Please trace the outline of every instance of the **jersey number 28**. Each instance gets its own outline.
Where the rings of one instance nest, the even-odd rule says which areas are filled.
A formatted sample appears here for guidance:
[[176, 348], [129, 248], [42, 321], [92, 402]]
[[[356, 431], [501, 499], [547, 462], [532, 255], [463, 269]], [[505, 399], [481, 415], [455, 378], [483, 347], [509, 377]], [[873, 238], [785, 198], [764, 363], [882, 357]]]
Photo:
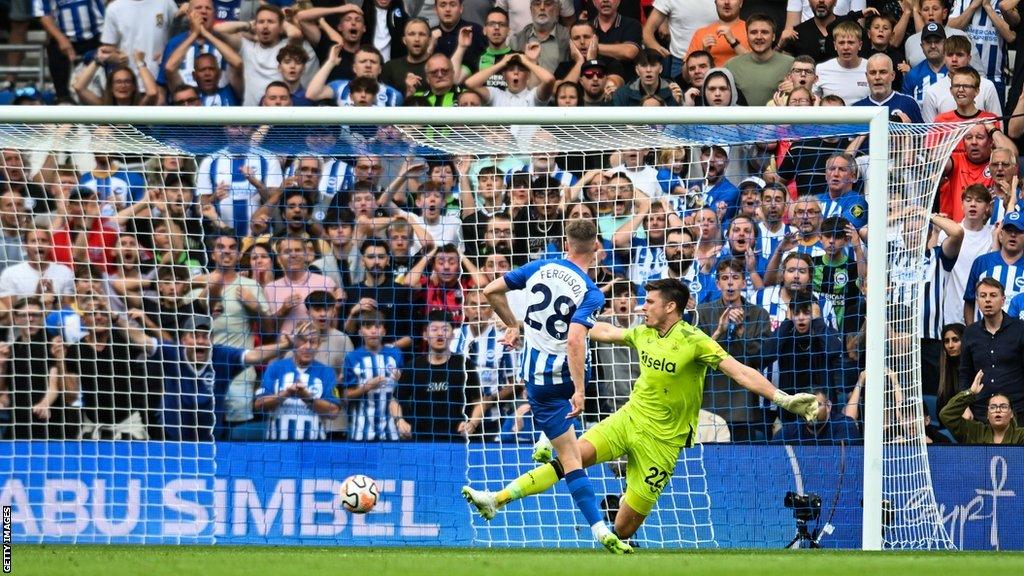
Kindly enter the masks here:
[[[568, 295], [562, 295], [553, 299], [551, 289], [543, 284], [535, 284], [530, 292], [535, 293], [541, 293], [542, 299], [538, 302], [533, 304], [527, 309], [524, 321], [527, 325], [538, 331], [545, 330], [552, 337], [558, 340], [564, 340], [567, 336], [570, 321], [576, 310], [577, 305]], [[536, 315], [542, 318], [544, 313], [548, 314], [543, 323], [533, 316]]]

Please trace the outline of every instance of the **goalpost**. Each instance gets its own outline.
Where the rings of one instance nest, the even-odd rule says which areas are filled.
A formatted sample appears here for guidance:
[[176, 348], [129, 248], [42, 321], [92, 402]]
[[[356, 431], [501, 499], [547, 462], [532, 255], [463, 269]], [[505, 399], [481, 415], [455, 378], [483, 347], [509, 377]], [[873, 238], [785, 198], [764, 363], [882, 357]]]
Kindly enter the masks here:
[[[805, 467], [840, 467], [834, 496], [861, 532], [855, 540], [865, 550], [951, 547], [932, 492], [922, 421], [918, 294], [896, 303], [890, 297], [898, 282], [889, 272], [897, 255], [922, 267], [928, 228], [918, 220], [929, 210], [946, 160], [966, 127], [890, 125], [886, 108], [107, 108], [107, 107], [0, 107], [0, 149], [60, 158], [69, 167], [75, 155], [130, 154], [139, 163], [171, 154], [197, 162], [218, 149], [220, 131], [231, 125], [250, 126], [263, 138], [250, 146], [229, 152], [243, 157], [257, 147], [264, 158], [302, 155], [355, 164], [354, 158], [370, 152], [390, 161], [399, 171], [400, 158], [468, 157], [475, 168], [545, 153], [554, 162], [579, 158], [577, 173], [602, 172], [597, 178], [613, 180], [629, 171], [633, 189], [644, 165], [700, 178], [709, 190], [708, 171], [718, 147], [726, 153], [726, 166], [773, 157], [766, 144], [867, 134], [866, 171], [862, 182], [869, 209], [862, 230], [866, 232], [863, 448], [787, 447], [777, 464], [791, 468], [794, 492], [812, 492], [814, 473]], [[48, 440], [24, 435], [1, 446], [0, 467], [8, 476], [0, 500], [15, 507], [21, 541], [226, 542], [249, 511], [239, 501], [268, 502], [256, 523], [266, 528], [289, 517], [295, 527], [282, 529], [287, 542], [325, 534], [307, 526], [319, 514], [370, 537], [408, 537], [411, 544], [429, 543], [447, 529], [465, 535], [466, 526], [472, 526], [472, 542], [484, 545], [588, 546], [589, 538], [573, 518], [572, 504], [560, 486], [535, 502], [510, 505], [492, 524], [466, 519], [464, 509], [423, 510], [410, 492], [413, 480], [444, 482], [444, 467], [463, 466], [465, 480], [495, 490], [529, 468], [532, 440], [527, 433], [506, 435], [502, 442], [493, 442], [494, 429], [470, 433], [463, 460], [439, 450], [436, 460], [402, 453], [401, 445], [349, 442], [344, 462], [317, 462], [314, 470], [321, 479], [279, 484], [272, 494], [252, 483], [231, 482], [231, 470], [217, 469], [218, 453], [245, 452], [246, 443]], [[782, 494], [739, 494], [736, 507], [720, 500], [729, 490], [720, 476], [733, 471], [737, 477], [756, 480], [760, 446], [697, 446], [684, 451], [675, 476], [638, 538], [644, 546], [717, 546], [725, 522], [747, 523], [767, 507], [781, 508]], [[348, 519], [328, 494], [350, 473], [386, 474], [383, 513], [403, 512], [390, 533], [372, 526], [375, 513]], [[91, 507], [95, 519], [130, 506], [133, 483], [142, 482], [142, 527], [125, 525], [121, 536], [95, 532], [68, 537], [61, 529], [78, 510]], [[179, 243], [190, 232], [168, 226], [167, 235], [181, 234], [167, 249], [175, 260], [170, 265], [156, 261], [151, 284], [158, 291], [176, 279], [158, 272], [163, 266], [191, 268], [180, 281], [189, 283], [214, 267], [193, 262]], [[626, 151], [688, 149], [691, 155], [681, 167], [642, 158], [637, 171], [608, 164]], [[131, 184], [95, 184], [105, 217], [140, 201]], [[681, 220], [701, 211], [680, 175], [682, 193], [651, 194], [650, 203], [672, 210]], [[754, 527], [726, 543], [774, 546], [779, 532], [791, 533], [791, 524]], [[121, 502], [99, 502], [68, 477], [111, 478]], [[615, 496], [622, 489], [621, 470], [606, 467], [590, 471], [600, 495]], [[587, 203], [586, 189], [577, 199], [565, 200], [575, 174], [544, 170], [561, 184], [565, 208]], [[308, 516], [279, 503], [311, 484]], [[380, 146], [370, 129], [336, 130], [350, 126], [397, 126], [397, 134]], [[270, 476], [278, 471], [275, 446], [254, 443]], [[329, 457], [331, 447], [318, 442], [294, 446], [295, 453]], [[639, 195], [609, 220], [619, 224], [646, 202]], [[861, 478], [843, 477], [846, 459], [861, 456]], [[306, 139], [327, 132], [337, 140], [319, 151]], [[527, 209], [537, 204], [535, 179], [525, 188]], [[192, 406], [194, 413], [222, 417], [222, 407]], [[160, 179], [136, 185], [140, 192], [164, 186]], [[163, 167], [139, 169], [143, 176], [165, 176]], [[430, 506], [453, 505], [442, 496], [429, 497]], [[328, 226], [315, 206], [310, 215], [318, 225]], [[164, 355], [158, 362], [164, 375], [173, 362]], [[823, 514], [828, 519], [831, 494], [823, 494]], [[193, 532], [188, 518], [210, 520]], [[591, 218], [602, 208], [600, 197], [592, 203]], [[528, 257], [526, 253], [509, 253], [509, 261]], [[708, 160], [699, 159], [702, 146], [708, 146]], [[620, 245], [609, 245], [612, 263]], [[503, 177], [512, 186], [515, 169]], [[290, 161], [279, 167], [288, 176]], [[776, 478], [765, 484], [787, 485]]]

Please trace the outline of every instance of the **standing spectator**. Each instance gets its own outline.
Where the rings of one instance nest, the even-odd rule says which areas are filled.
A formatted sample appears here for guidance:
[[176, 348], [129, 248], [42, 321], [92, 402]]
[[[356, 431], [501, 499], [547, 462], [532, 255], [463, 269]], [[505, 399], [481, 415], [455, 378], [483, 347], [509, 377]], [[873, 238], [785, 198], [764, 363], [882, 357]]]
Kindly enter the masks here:
[[773, 19], [763, 14], [755, 14], [746, 19], [746, 30], [750, 52], [732, 57], [725, 66], [733, 75], [737, 82], [737, 86], [749, 104], [758, 106], [767, 104], [794, 63], [794, 57], [775, 51], [776, 33], [776, 25]]
[[687, 87], [684, 91], [684, 105], [691, 106], [703, 106], [703, 86], [707, 73], [714, 67], [711, 54], [703, 50], [688, 53], [685, 61], [683, 73], [677, 76], [676, 82], [681, 87]]
[[812, 282], [812, 289], [823, 296], [829, 303], [835, 315], [835, 328], [845, 335], [858, 333], [864, 319], [863, 300], [860, 290], [862, 279], [867, 275], [867, 263], [862, 240], [855, 227], [844, 218], [839, 216], [832, 216], [822, 221], [821, 230], [823, 254], [813, 257], [814, 264]]
[[426, 20], [414, 17], [409, 19], [404, 26], [401, 41], [405, 49], [406, 54], [402, 57], [395, 56], [385, 62], [382, 70], [381, 81], [385, 84], [403, 90], [406, 97], [411, 95], [415, 90], [410, 91], [407, 76], [411, 75], [417, 78], [420, 83], [427, 76], [424, 70], [425, 63], [432, 54], [429, 50], [430, 40], [430, 27]]
[[924, 32], [927, 28], [927, 24], [933, 23], [942, 28], [945, 38], [960, 36], [967, 40], [968, 52], [970, 59], [970, 65], [977, 70], [984, 70], [983, 62], [977, 47], [973, 47], [967, 32], [958, 28], [948, 25], [949, 7], [946, 0], [922, 0], [915, 14], [915, 19], [919, 16], [924, 20], [924, 26], [921, 30], [907, 38], [904, 44], [907, 60], [912, 67], [918, 64], [926, 58], [921, 47]]
[[[1004, 313], [1005, 293], [1002, 283], [995, 278], [985, 277], [977, 282], [975, 289], [981, 320], [968, 325], [964, 333], [961, 350], [959, 379], [961, 391], [981, 384], [987, 387], [992, 395], [998, 394], [1007, 398], [1011, 406], [1010, 411], [1019, 415], [1024, 411], [1024, 362], [1021, 357], [1024, 350], [1024, 322]], [[970, 405], [975, 421], [984, 421], [987, 413], [985, 401], [975, 397]], [[979, 386], [974, 392], [981, 391]], [[946, 410], [950, 409], [947, 403]]]
[[724, 67], [727, 61], [736, 56], [748, 53], [750, 49], [745, 21], [740, 18], [740, 14], [743, 4], [743, 0], [715, 0], [717, 20], [695, 31], [686, 52], [701, 50], [709, 52], [713, 58], [715, 67]]
[[[344, 375], [344, 363], [346, 356], [355, 349], [350, 337], [336, 328], [337, 317], [340, 303], [329, 291], [316, 291], [310, 293], [304, 301], [312, 323], [319, 336], [319, 345], [316, 352], [316, 361], [332, 370], [336, 377], [336, 382], [341, 382]], [[332, 416], [324, 418], [324, 428], [328, 439], [341, 440], [346, 438], [348, 429], [347, 414], [345, 410], [340, 410]], [[334, 390], [329, 390], [325, 393], [336, 394]]]
[[638, 56], [642, 46], [643, 34], [641, 25], [639, 21], [628, 16], [624, 16], [620, 11], [621, 0], [597, 0], [594, 4], [597, 10], [596, 16], [592, 17], [591, 22], [598, 39], [597, 53], [599, 57], [609, 58], [629, 64]]
[[162, 421], [165, 439], [169, 441], [206, 442], [214, 440], [215, 424], [223, 421], [224, 396], [230, 381], [248, 365], [260, 364], [283, 354], [291, 345], [287, 338], [278, 342], [249, 350], [211, 344], [210, 333], [212, 322], [208, 316], [194, 314], [187, 317], [178, 333], [178, 343], [150, 339], [145, 345], [153, 369], [161, 369], [163, 386], [162, 407]]
[[981, 59], [986, 65], [978, 71], [994, 83], [1001, 105], [1004, 100], [1007, 87], [1002, 73], [1007, 64], [1007, 43], [1016, 41], [1017, 31], [1013, 30], [1003, 17], [999, 2], [967, 0], [956, 0], [951, 3], [948, 26], [965, 31], [980, 53]]
[[[221, 86], [222, 71], [214, 54], [205, 53], [195, 56], [193, 65], [192, 76], [195, 83], [196, 96], [200, 99], [201, 106], [236, 106], [240, 104], [238, 94], [243, 90], [241, 78], [237, 71], [233, 71], [233, 84], [226, 86]], [[180, 99], [177, 95], [180, 89], [188, 85], [179, 83], [172, 91], [171, 103], [175, 105], [195, 105], [193, 101]], [[176, 82], [172, 77], [177, 73], [167, 73], [170, 77], [169, 81], [172, 85]]]
[[[497, 7], [503, 9], [507, 12], [510, 28], [513, 34], [520, 32], [531, 23], [531, 0], [496, 0], [495, 5]], [[571, 25], [576, 16], [575, 7], [575, 3], [570, 0], [557, 0], [557, 16], [560, 22], [565, 26]]]
[[[86, 53], [99, 49], [105, 10], [105, 3], [100, 0], [82, 0], [74, 2], [63, 2], [59, 0], [43, 0], [33, 3], [34, 16], [39, 18], [41, 26], [46, 32], [49, 40], [46, 44], [48, 66], [56, 97], [57, 103], [71, 103], [72, 99], [69, 87], [71, 72], [77, 60]], [[18, 43], [16, 34], [9, 38], [10, 43]], [[26, 33], [28, 21], [20, 23], [16, 20], [12, 25], [25, 24]]]
[[[834, 216], [841, 216], [849, 220], [866, 220], [863, 215], [866, 210], [866, 203], [863, 196], [853, 189], [859, 177], [857, 161], [850, 155], [844, 152], [838, 152], [831, 155], [826, 162], [825, 170], [826, 178], [826, 191], [817, 196], [822, 208], [822, 213], [826, 218]], [[855, 216], [858, 207], [864, 211]]]
[[399, 40], [402, 34], [406, 23], [410, 17], [404, 8], [402, 0], [364, 0], [362, 6], [366, 30], [365, 39], [369, 42], [379, 51], [383, 62], [396, 58], [400, 58], [406, 55], [406, 49]]
[[[831, 43], [837, 25], [849, 22], [856, 22], [856, 18], [861, 17], [862, 12], [848, 12], [840, 16], [836, 11], [837, 0], [816, 0], [812, 7], [813, 11], [813, 17], [806, 18], [798, 24], [787, 22], [787, 29], [783, 33], [780, 39], [780, 47], [795, 57], [808, 56], [812, 58], [815, 63], [820, 64], [835, 56], [834, 47]], [[862, 32], [857, 37], [863, 40]]]
[[[721, 345], [727, 352], [745, 365], [760, 371], [763, 363], [762, 344], [770, 335], [770, 318], [762, 308], [746, 301], [743, 296], [745, 287], [743, 261], [736, 258], [724, 259], [716, 265], [716, 285], [720, 296], [715, 300], [697, 305], [697, 315], [700, 329]], [[752, 394], [718, 371], [709, 371], [706, 378], [703, 406], [707, 410], [724, 418], [729, 424], [732, 440], [736, 442], [752, 442], [765, 441], [768, 434], [764, 411]]]
[[866, 77], [867, 63], [861, 56], [863, 29], [855, 22], [849, 21], [838, 24], [834, 29], [832, 35], [836, 53], [836, 57], [818, 65], [816, 69], [818, 81], [814, 88], [823, 95], [835, 94], [842, 98], [848, 106], [870, 95]]
[[23, 298], [14, 303], [12, 314], [13, 341], [0, 345], [0, 407], [10, 408], [13, 438], [17, 440], [59, 440], [77, 438], [77, 416], [72, 406], [78, 399], [77, 391], [68, 385], [65, 376], [64, 345], [59, 335], [48, 341], [44, 320], [43, 306], [37, 298]]
[[450, 349], [452, 338], [452, 324], [446, 313], [437, 309], [427, 315], [422, 335], [426, 345], [426, 354], [418, 353], [411, 366], [402, 371], [401, 378], [396, 391], [397, 409], [393, 414], [401, 438], [423, 441], [453, 441], [467, 434], [468, 417], [476, 403], [480, 385], [476, 379], [476, 372], [469, 369], [465, 356], [453, 354]]
[[760, 241], [760, 255], [768, 260], [786, 235], [797, 232], [796, 228], [783, 219], [789, 216], [788, 191], [783, 185], [775, 183], [765, 185], [761, 193], [760, 206], [762, 218], [757, 222]]
[[818, 400], [818, 410], [815, 418], [812, 422], [792, 421], [785, 422], [773, 439], [773, 443], [792, 445], [829, 445], [842, 443], [847, 444], [858, 444], [862, 442], [862, 435], [855, 420], [844, 414], [834, 412], [828, 390], [816, 390], [814, 394]]
[[366, 238], [359, 247], [364, 273], [362, 282], [349, 286], [346, 307], [349, 311], [344, 324], [344, 331], [348, 334], [361, 334], [359, 320], [361, 313], [371, 311], [380, 315], [384, 324], [385, 334], [397, 349], [408, 350], [412, 345], [412, 328], [413, 316], [412, 293], [406, 286], [396, 283], [388, 244], [377, 238]]
[[[353, 106], [351, 81], [347, 79], [336, 80], [326, 83], [333, 69], [342, 61], [340, 54], [344, 49], [339, 45], [334, 45], [330, 50], [329, 55], [311, 81], [306, 91], [306, 97], [313, 101], [332, 100], [339, 106]], [[367, 78], [376, 81], [381, 77], [381, 56], [375, 49], [368, 45], [360, 48], [355, 54], [352, 65], [354, 78]], [[388, 85], [380, 85], [378, 94], [372, 105], [379, 106], [401, 106], [403, 99], [402, 92]]]
[[[496, 107], [519, 106], [538, 106], [546, 104], [551, 96], [555, 78], [549, 71], [538, 65], [537, 59], [540, 54], [540, 44], [533, 43], [527, 46], [524, 54], [507, 54], [497, 64], [481, 70], [465, 80], [466, 87], [478, 91], [481, 95], [485, 104]], [[503, 89], [486, 86], [486, 83], [491, 76], [501, 72], [507, 88]], [[538, 85], [532, 88], [528, 88], [531, 77]]]
[[231, 77], [237, 76], [242, 64], [240, 55], [211, 31], [214, 21], [214, 9], [212, 0], [191, 0], [188, 5], [188, 18], [189, 30], [181, 32], [170, 38], [162, 53], [159, 73], [156, 78], [158, 84], [165, 89], [173, 88], [182, 83], [195, 86], [196, 82], [193, 76], [196, 58], [201, 54], [209, 54], [213, 56], [219, 71], [217, 88], [223, 88], [229, 83], [226, 73], [229, 65], [232, 67]]
[[463, 18], [463, 0], [437, 0], [435, 7], [438, 18], [438, 26], [431, 32], [434, 39], [434, 53], [444, 55], [453, 59], [458, 46], [461, 29], [470, 28], [472, 37], [470, 44], [463, 57], [462, 63], [474, 71], [487, 44], [483, 31], [479, 23], [469, 21]]
[[983, 444], [1024, 445], [1024, 430], [1017, 426], [1015, 417], [1010, 400], [1006, 395], [997, 392], [990, 395], [987, 401], [987, 422], [964, 419], [963, 410], [978, 402], [978, 396], [984, 387], [984, 371], [979, 371], [975, 377], [971, 387], [954, 396], [941, 412], [941, 420], [950, 430], [960, 444]]
[[929, 22], [923, 29], [920, 39], [920, 45], [924, 58], [910, 69], [904, 77], [902, 88], [903, 92], [913, 97], [919, 104], [923, 103], [925, 91], [948, 73], [945, 63], [944, 47], [945, 33], [941, 25]]
[[729, 219], [735, 211], [739, 196], [739, 190], [726, 176], [729, 166], [729, 155], [730, 151], [728, 147], [703, 145], [700, 150], [700, 165], [703, 176], [703, 180], [693, 180], [687, 183], [687, 187], [692, 194], [702, 199], [702, 205], [716, 213], [719, 222]]
[[886, 54], [876, 54], [867, 59], [866, 76], [868, 83], [869, 95], [865, 98], [854, 102], [852, 106], [885, 106], [890, 110], [890, 115], [894, 116], [904, 123], [922, 123], [920, 108], [916, 101], [908, 95], [894, 91], [893, 86], [896, 76], [892, 60]]
[[513, 220], [513, 250], [511, 256], [515, 265], [519, 266], [540, 257], [549, 240], [562, 237], [562, 219], [559, 205], [561, 198], [561, 186], [558, 180], [548, 175], [543, 175], [533, 179], [530, 184], [530, 202], [526, 208], [520, 210]]
[[24, 200], [22, 195], [14, 191], [8, 190], [0, 193], [0, 271], [12, 265], [23, 261], [25, 256], [22, 238], [22, 233], [28, 224], [28, 215], [24, 210]]
[[427, 86], [423, 89], [417, 91], [422, 81], [418, 76], [411, 75], [406, 78], [407, 94], [412, 92], [415, 96], [423, 98], [431, 106], [451, 107], [455, 105], [459, 90], [454, 81], [454, 65], [448, 57], [442, 54], [435, 54], [427, 59], [424, 69]]
[[394, 397], [396, 385], [404, 366], [401, 351], [393, 346], [386, 346], [382, 343], [386, 333], [381, 313], [375, 310], [362, 310], [357, 314], [358, 333], [363, 344], [345, 357], [343, 384], [344, 398], [348, 400], [349, 421], [348, 439], [352, 441], [374, 441], [379, 440], [396, 441], [400, 439], [398, 427], [394, 416], [399, 413], [397, 403]]
[[311, 272], [307, 267], [310, 251], [304, 239], [298, 237], [288, 236], [278, 240], [275, 247], [279, 265], [283, 272], [282, 277], [266, 285], [266, 295], [271, 311], [277, 319], [278, 332], [282, 334], [291, 334], [295, 326], [309, 317], [303, 300], [313, 291], [324, 290], [331, 292], [338, 298], [344, 298], [344, 292], [328, 277]]
[[936, 403], [933, 408], [936, 413], [940, 413], [959, 388], [959, 368], [962, 350], [962, 342], [966, 327], [963, 323], [952, 323], [944, 326], [941, 331], [942, 339], [942, 350], [940, 356]]
[[[172, 26], [179, 13], [179, 7], [171, 0], [114, 0], [107, 5], [100, 41], [103, 45], [99, 50], [108, 54], [116, 50], [130, 57], [128, 64], [139, 77], [140, 67], [145, 66], [153, 79], [159, 75], [159, 63], [169, 39]], [[141, 59], [133, 58], [137, 53], [143, 54]], [[140, 83], [137, 87], [142, 90], [146, 87]]]
[[[484, 51], [480, 56], [479, 61], [474, 65], [475, 69], [480, 70], [487, 68], [497, 63], [502, 57], [511, 52], [511, 48], [508, 44], [510, 33], [509, 14], [504, 8], [494, 7], [489, 10], [486, 16], [483, 30], [488, 43]], [[486, 87], [505, 88], [505, 81], [501, 75], [493, 75], [487, 80]]]
[[558, 68], [559, 63], [568, 58], [570, 41], [568, 29], [559, 23], [557, 17], [557, 0], [530, 0], [531, 23], [521, 30], [513, 35], [510, 43], [511, 49], [525, 52], [531, 44], [536, 43], [540, 45], [540, 53], [535, 60], [539, 66], [552, 73]]
[[[239, 22], [235, 21], [221, 22], [214, 26], [214, 32], [222, 37], [226, 43], [239, 53], [243, 61], [244, 87], [242, 102], [243, 106], [257, 106], [268, 84], [273, 81], [280, 80], [280, 72], [278, 68], [277, 53], [286, 44], [302, 45], [302, 31], [291, 23], [286, 21], [282, 10], [276, 6], [264, 4], [257, 9], [253, 22]], [[307, 48], [307, 53], [312, 52]]]
[[25, 229], [24, 234], [25, 261], [5, 268], [0, 275], [0, 297], [6, 301], [6, 307], [19, 298], [38, 296], [46, 307], [59, 306], [59, 301], [70, 299], [74, 294], [74, 273], [68, 266], [55, 262], [53, 256], [51, 232], [47, 229]]
[[964, 323], [969, 326], [982, 317], [978, 311], [980, 307], [976, 305], [976, 294], [974, 289], [982, 279], [993, 278], [1004, 288], [1000, 291], [1004, 301], [999, 305], [1003, 310], [1007, 308], [1007, 300], [1012, 300], [1017, 294], [1024, 293], [1024, 220], [1024, 216], [1019, 212], [1010, 212], [1004, 218], [997, 237], [998, 249], [979, 256], [974, 260], [967, 281], [964, 296]]
[[[673, 78], [682, 73], [684, 60], [687, 56], [687, 50], [697, 30], [714, 22], [717, 18], [717, 8], [710, 2], [688, 2], [684, 0], [655, 0], [644, 24], [643, 35], [644, 47], [654, 50], [660, 57], [665, 59], [668, 76]], [[664, 38], [659, 38], [662, 27], [667, 24], [670, 41], [667, 49], [663, 43]]]
[[678, 86], [663, 79], [662, 74], [662, 60], [653, 50], [645, 49], [640, 54], [636, 61], [635, 70], [637, 79], [630, 84], [620, 87], [612, 96], [612, 106], [639, 106], [645, 96], [655, 95], [667, 105], [678, 106], [682, 95]]
[[[924, 91], [924, 96], [921, 106], [923, 118], [926, 122], [930, 122], [937, 114], [952, 110], [957, 107], [953, 97], [951, 76], [947, 76], [938, 79]], [[946, 67], [949, 73], [969, 66], [970, 51], [971, 45], [967, 37], [955, 36], [946, 38], [944, 45], [944, 55]], [[986, 110], [998, 116], [1002, 116], [1002, 108], [997, 91], [991, 80], [981, 77], [980, 83], [975, 83], [979, 86], [972, 92], [978, 109]]]
[[[1013, 144], [1000, 130], [987, 124], [975, 124], [966, 134], [961, 143], [946, 162], [943, 171], [943, 179], [937, 194], [938, 211], [958, 222], [964, 219], [964, 208], [961, 198], [963, 191], [972, 184], [979, 184], [987, 188], [993, 187], [993, 181], [989, 164], [994, 145]], [[991, 216], [991, 210], [985, 219]], [[988, 194], [991, 202], [991, 193]]]
[[[332, 81], [341, 79], [350, 80], [354, 77], [353, 66], [355, 54], [364, 42], [366, 27], [363, 11], [355, 4], [341, 4], [336, 6], [322, 8], [316, 7], [303, 10], [296, 15], [295, 20], [304, 36], [313, 47], [314, 52], [320, 62], [326, 62], [335, 46], [341, 46], [336, 56], [339, 61], [331, 70], [326, 81]], [[335, 23], [333, 29], [320, 23], [326, 24], [328, 17]]]
[[929, 113], [938, 112], [931, 120], [936, 123], [951, 122], [955, 123], [975, 121], [999, 117], [994, 113], [986, 110], [982, 110], [977, 107], [976, 98], [981, 86], [981, 78], [977, 71], [970, 67], [966, 67], [953, 70], [949, 75], [950, 83], [950, 91], [955, 106], [951, 109], [945, 109], [948, 105], [944, 100], [936, 103], [935, 92], [930, 92], [926, 99], [926, 103], [930, 106]]
[[[597, 393], [597, 418], [602, 419], [619, 409], [628, 400], [633, 384], [640, 375], [640, 366], [638, 352], [634, 348], [626, 346], [616, 346], [601, 342], [591, 342], [597, 361], [595, 365], [594, 385]], [[609, 323], [619, 328], [629, 328], [641, 321], [636, 313], [637, 305], [636, 285], [621, 278], [612, 282], [609, 292], [611, 305], [597, 317], [597, 321]]]
[[[771, 330], [773, 334], [783, 322], [790, 317], [789, 303], [797, 296], [805, 292], [810, 293], [813, 267], [813, 259], [807, 254], [795, 252], [788, 253], [783, 259], [781, 269], [781, 283], [764, 287], [750, 296], [751, 301], [765, 309], [771, 320]], [[832, 311], [827, 306], [825, 300], [816, 295], [817, 299], [812, 310], [815, 317], [824, 317], [827, 323]]]
[[335, 372], [315, 359], [320, 345], [320, 333], [312, 323], [307, 321], [297, 326], [293, 337], [294, 347], [292, 356], [271, 362], [263, 375], [261, 387], [255, 391], [254, 412], [266, 414], [269, 420], [266, 432], [266, 440], [326, 440], [322, 417], [332, 417], [339, 409], [339, 400], [335, 394], [336, 380]]
[[452, 244], [445, 244], [434, 248], [409, 271], [406, 282], [414, 292], [414, 302], [421, 305], [420, 310], [415, 316], [422, 319], [432, 311], [439, 310], [445, 311], [456, 325], [461, 325], [463, 318], [463, 306], [464, 290], [471, 287], [471, 278], [467, 275], [463, 275], [461, 264], [462, 257], [457, 247]]

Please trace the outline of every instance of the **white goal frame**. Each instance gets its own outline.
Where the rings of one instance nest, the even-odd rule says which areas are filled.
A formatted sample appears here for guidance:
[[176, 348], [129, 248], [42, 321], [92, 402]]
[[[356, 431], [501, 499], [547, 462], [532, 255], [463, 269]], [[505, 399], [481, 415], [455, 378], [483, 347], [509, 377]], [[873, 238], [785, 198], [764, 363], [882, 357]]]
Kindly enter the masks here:
[[[209, 125], [238, 124], [309, 125], [337, 124], [538, 125], [664, 125], [687, 124], [737, 125], [788, 124], [867, 124], [869, 128], [869, 167], [867, 173], [868, 233], [870, 238], [886, 238], [888, 214], [889, 144], [889, 116], [887, 107], [636, 107], [434, 108], [362, 108], [212, 107], [0, 106], [0, 124], [27, 124]], [[862, 550], [881, 550], [883, 542], [883, 394], [867, 394], [865, 399], [864, 434]], [[885, 299], [878, 296], [886, 293], [886, 242], [868, 242], [867, 252], [869, 271], [867, 282], [868, 292], [876, 297], [866, 299], [866, 342], [885, 343]], [[866, 381], [871, 384], [885, 381], [884, 344], [881, 351], [870, 345], [866, 359]]]

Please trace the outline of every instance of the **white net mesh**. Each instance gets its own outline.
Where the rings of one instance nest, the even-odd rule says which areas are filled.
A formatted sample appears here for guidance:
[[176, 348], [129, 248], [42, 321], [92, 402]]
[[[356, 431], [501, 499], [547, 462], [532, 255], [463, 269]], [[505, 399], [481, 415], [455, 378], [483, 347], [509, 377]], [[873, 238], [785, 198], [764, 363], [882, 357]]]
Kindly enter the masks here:
[[[8, 270], [0, 279], [9, 333], [5, 375], [9, 410], [3, 468], [10, 475], [0, 500], [16, 506], [17, 538], [24, 541], [127, 542], [261, 542], [452, 543], [503, 546], [589, 547], [594, 541], [564, 486], [511, 504], [489, 523], [470, 515], [456, 494], [461, 483], [497, 491], [534, 466], [530, 456], [536, 436], [519, 373], [525, 359], [501, 346], [502, 329], [480, 289], [510, 269], [564, 252], [563, 224], [581, 218], [595, 221], [603, 246], [589, 274], [608, 300], [598, 319], [624, 327], [642, 323], [643, 286], [657, 278], [680, 278], [694, 294], [685, 319], [714, 337], [725, 350], [789, 392], [820, 392], [846, 420], [829, 437], [810, 435], [774, 406], [713, 371], [707, 377], [695, 446], [682, 451], [659, 501], [633, 540], [642, 547], [782, 546], [792, 535], [792, 513], [781, 505], [784, 490], [821, 494], [825, 519], [839, 528], [825, 545], [859, 546], [861, 448], [838, 451], [837, 443], [858, 444], [863, 424], [857, 380], [865, 354], [885, 354], [890, 375], [885, 394], [885, 542], [892, 547], [949, 547], [931, 491], [924, 437], [920, 357], [914, 342], [924, 315], [919, 276], [927, 232], [920, 215], [929, 211], [945, 158], [967, 128], [892, 126], [889, 263], [858, 262], [852, 246], [833, 248], [822, 234], [839, 220], [865, 231], [864, 177], [845, 176], [851, 198], [831, 201], [828, 166], [839, 153], [864, 151], [851, 126], [592, 126], [210, 127], [46, 125], [0, 126], [6, 187], [0, 203]], [[624, 346], [595, 345], [581, 431], [622, 408], [640, 371], [636, 352]], [[890, 274], [889, 336], [886, 350], [862, 343], [863, 299], [851, 274]], [[370, 516], [349, 515], [340, 509], [339, 482], [354, 472], [375, 477], [383, 498]], [[625, 485], [626, 459], [589, 469], [602, 509], [613, 518]], [[797, 330], [789, 305], [807, 290], [825, 362], [778, 330]], [[733, 323], [721, 320], [738, 295], [745, 315]], [[520, 294], [511, 298], [518, 319], [534, 301]]]

